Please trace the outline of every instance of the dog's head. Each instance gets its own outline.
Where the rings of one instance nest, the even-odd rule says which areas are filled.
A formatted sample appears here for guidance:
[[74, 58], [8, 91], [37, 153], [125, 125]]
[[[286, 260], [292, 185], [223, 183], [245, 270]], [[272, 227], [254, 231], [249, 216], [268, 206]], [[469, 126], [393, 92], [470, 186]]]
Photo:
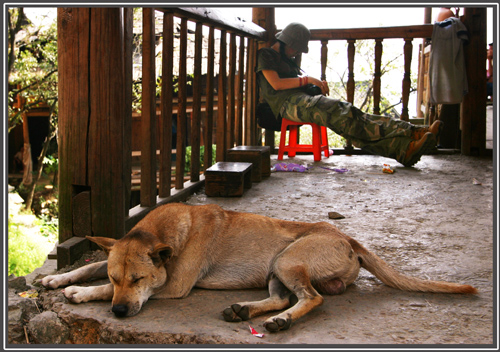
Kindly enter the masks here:
[[119, 317], [132, 316], [137, 314], [148, 299], [166, 284], [167, 274], [165, 265], [172, 255], [173, 248], [160, 242], [157, 238], [148, 232], [140, 231], [134, 231], [119, 240], [101, 237], [86, 237], [100, 246], [108, 256], [108, 276], [114, 287], [114, 293], [112, 303], [112, 311]]

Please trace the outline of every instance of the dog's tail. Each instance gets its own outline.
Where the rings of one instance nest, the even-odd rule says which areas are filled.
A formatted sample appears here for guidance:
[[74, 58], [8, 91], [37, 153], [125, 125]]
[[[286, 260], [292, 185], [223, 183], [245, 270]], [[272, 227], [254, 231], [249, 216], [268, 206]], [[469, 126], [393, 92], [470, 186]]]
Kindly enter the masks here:
[[391, 267], [383, 260], [375, 254], [369, 251], [356, 241], [351, 239], [351, 245], [358, 256], [360, 258], [361, 266], [373, 274], [385, 284], [391, 287], [406, 291], [432, 292], [439, 293], [461, 293], [474, 294], [478, 292], [477, 289], [472, 286], [440, 281], [425, 280], [406, 276], [400, 273]]

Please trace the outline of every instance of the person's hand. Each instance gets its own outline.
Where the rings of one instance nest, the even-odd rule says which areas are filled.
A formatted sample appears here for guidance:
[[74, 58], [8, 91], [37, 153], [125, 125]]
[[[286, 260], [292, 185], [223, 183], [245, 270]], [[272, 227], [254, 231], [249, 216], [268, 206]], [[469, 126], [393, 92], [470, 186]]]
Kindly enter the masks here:
[[329, 87], [327, 82], [326, 81], [322, 81], [313, 77], [308, 77], [308, 82], [317, 86], [321, 89], [323, 95], [329, 95]]
[[322, 93], [326, 96], [327, 95], [329, 95], [329, 87], [327, 82], [325, 81], [321, 81], [321, 83], [320, 88], [322, 89]]

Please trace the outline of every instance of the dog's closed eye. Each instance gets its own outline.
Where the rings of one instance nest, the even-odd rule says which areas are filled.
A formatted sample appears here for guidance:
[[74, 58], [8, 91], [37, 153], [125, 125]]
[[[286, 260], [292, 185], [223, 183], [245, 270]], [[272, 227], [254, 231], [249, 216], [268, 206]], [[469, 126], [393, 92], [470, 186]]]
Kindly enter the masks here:
[[135, 284], [137, 283], [145, 277], [138, 277], [140, 278], [136, 278], [131, 281]]

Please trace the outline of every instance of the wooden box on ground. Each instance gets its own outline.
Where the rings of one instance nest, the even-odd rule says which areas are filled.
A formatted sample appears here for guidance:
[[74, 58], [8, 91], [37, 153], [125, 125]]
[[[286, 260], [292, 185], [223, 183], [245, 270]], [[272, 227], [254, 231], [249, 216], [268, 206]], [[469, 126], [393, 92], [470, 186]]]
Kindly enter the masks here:
[[238, 146], [233, 148], [232, 148], [227, 151], [227, 160], [234, 162], [247, 162], [252, 163], [252, 182], [259, 182], [265, 177], [269, 177], [271, 168], [270, 163], [270, 146]]
[[242, 196], [244, 189], [250, 189], [252, 184], [251, 176], [252, 164], [244, 162], [217, 162], [205, 171], [205, 192], [207, 196], [215, 197], [217, 196], [221, 197]]

